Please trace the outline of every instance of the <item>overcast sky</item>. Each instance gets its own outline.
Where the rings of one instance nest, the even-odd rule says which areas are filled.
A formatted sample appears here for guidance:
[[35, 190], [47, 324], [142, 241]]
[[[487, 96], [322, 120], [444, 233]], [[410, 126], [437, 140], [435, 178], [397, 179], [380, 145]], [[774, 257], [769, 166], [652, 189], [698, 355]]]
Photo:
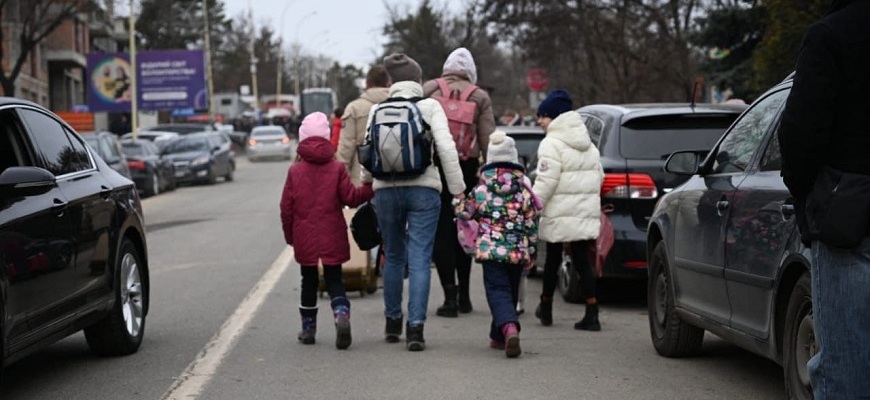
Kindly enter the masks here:
[[[283, 33], [285, 43], [289, 44], [298, 40], [308, 53], [321, 54], [335, 59], [344, 64], [366, 65], [376, 58], [384, 41], [382, 30], [383, 26], [388, 19], [387, 4], [413, 9], [417, 7], [422, 0], [225, 0], [227, 18], [237, 18], [243, 13], [247, 14], [250, 5], [253, 9], [254, 22], [258, 26], [267, 25], [272, 26], [279, 36]], [[452, 10], [458, 10], [464, 5], [464, 0], [436, 0], [432, 2], [437, 9], [446, 5]]]

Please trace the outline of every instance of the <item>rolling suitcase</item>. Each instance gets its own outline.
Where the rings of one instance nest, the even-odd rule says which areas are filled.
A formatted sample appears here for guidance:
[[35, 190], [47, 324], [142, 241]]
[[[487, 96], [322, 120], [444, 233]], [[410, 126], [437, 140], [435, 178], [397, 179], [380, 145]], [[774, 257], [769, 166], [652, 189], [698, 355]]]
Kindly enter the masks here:
[[[371, 256], [371, 251], [365, 251], [361, 250], [357, 247], [349, 229], [348, 231], [348, 238], [350, 245], [350, 260], [342, 265], [342, 279], [346, 292], [351, 292], [358, 291], [361, 296], [376, 293], [378, 286], [378, 281], [375, 266]], [[357, 209], [349, 209], [345, 208], [343, 212], [348, 226]], [[322, 265], [319, 270], [320, 277], [318, 290], [321, 297], [325, 291], [325, 283], [323, 279]]]

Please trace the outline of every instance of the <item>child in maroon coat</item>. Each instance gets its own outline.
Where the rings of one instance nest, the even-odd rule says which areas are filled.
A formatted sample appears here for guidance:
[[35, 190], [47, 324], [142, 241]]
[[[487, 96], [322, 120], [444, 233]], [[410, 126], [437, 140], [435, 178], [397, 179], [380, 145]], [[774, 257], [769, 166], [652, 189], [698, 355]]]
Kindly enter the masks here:
[[350, 303], [346, 297], [342, 279], [341, 264], [350, 259], [350, 249], [347, 233], [347, 226], [342, 210], [344, 206], [355, 207], [374, 197], [371, 184], [355, 188], [343, 163], [335, 160], [335, 150], [330, 141], [330, 127], [326, 115], [318, 111], [306, 116], [299, 130], [300, 141], [297, 151], [300, 159], [289, 168], [280, 206], [282, 223], [286, 243], [294, 247], [296, 261], [301, 265], [302, 283], [300, 312], [302, 319], [302, 329], [297, 338], [304, 344], [315, 344], [317, 307], [318, 263], [322, 263], [325, 285], [330, 296], [336, 327], [336, 348], [345, 349], [351, 345], [350, 319]]

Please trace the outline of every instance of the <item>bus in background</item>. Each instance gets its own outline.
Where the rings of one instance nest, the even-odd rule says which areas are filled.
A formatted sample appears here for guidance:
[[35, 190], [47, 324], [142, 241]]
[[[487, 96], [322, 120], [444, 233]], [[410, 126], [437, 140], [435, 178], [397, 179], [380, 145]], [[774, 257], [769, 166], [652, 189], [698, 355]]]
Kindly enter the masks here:
[[301, 113], [300, 118], [303, 118], [307, 115], [313, 112], [320, 111], [327, 115], [330, 119], [334, 109], [337, 105], [337, 95], [333, 89], [325, 87], [319, 88], [307, 88], [302, 91], [300, 100], [301, 104]]

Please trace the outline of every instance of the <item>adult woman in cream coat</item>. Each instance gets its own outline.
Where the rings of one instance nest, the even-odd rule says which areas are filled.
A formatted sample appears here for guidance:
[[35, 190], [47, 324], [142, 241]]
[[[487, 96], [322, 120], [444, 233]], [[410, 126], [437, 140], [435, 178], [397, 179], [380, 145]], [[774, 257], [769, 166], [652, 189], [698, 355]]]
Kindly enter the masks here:
[[597, 331], [601, 329], [598, 317], [598, 307], [595, 290], [595, 276], [587, 255], [589, 246], [598, 238], [600, 226], [600, 189], [604, 174], [601, 166], [599, 151], [591, 141], [580, 115], [573, 110], [573, 104], [569, 94], [561, 89], [551, 93], [540, 105], [538, 111], [538, 122], [547, 132], [539, 147], [537, 173], [534, 190], [544, 205], [539, 224], [539, 239], [546, 243], [546, 254], [541, 301], [535, 313], [544, 326], [552, 325], [552, 301], [557, 282], [557, 271], [562, 261], [562, 243], [570, 245], [573, 264], [580, 272], [582, 292], [586, 303], [584, 318], [574, 325], [575, 329]]

